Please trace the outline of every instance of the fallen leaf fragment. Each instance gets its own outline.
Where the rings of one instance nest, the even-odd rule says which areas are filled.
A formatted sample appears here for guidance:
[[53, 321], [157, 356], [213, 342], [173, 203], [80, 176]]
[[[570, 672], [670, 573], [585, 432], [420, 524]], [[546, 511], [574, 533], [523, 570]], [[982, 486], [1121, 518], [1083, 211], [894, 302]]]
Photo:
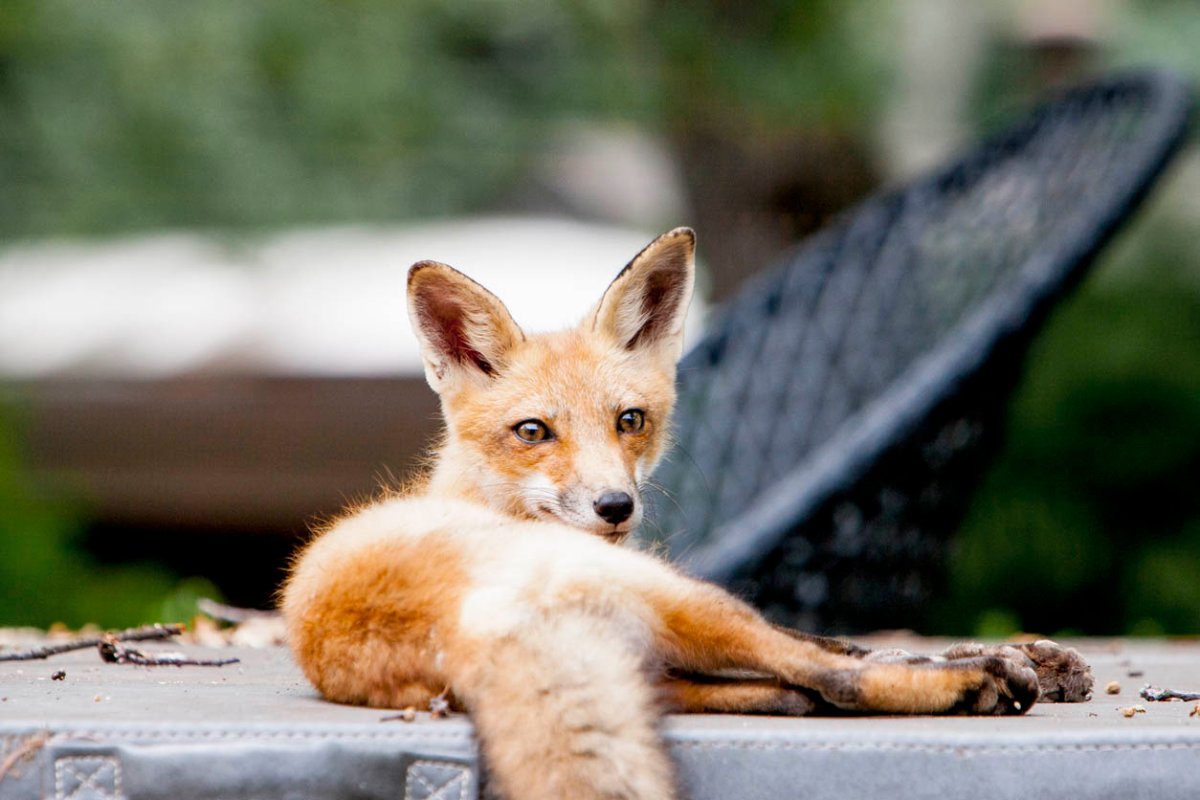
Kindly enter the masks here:
[[411, 722], [415, 721], [417, 713], [415, 707], [408, 707], [396, 714], [380, 718], [380, 722], [395, 721]]
[[451, 705], [449, 701], [449, 689], [437, 696], [433, 697], [430, 701], [429, 706], [432, 718], [437, 719], [444, 718], [451, 711]]

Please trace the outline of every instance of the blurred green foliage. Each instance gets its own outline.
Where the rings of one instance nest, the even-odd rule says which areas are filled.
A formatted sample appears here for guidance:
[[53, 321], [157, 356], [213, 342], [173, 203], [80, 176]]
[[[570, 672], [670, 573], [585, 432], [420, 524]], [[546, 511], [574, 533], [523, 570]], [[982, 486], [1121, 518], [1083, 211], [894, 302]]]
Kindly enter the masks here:
[[1114, 66], [1144, 65], [1150, 63], [1173, 70], [1188, 78], [1196, 85], [1200, 85], [1200, 56], [1195, 45], [1200, 38], [1200, 11], [1193, 0], [1131, 0], [1110, 6], [1114, 19], [1106, 32], [1110, 39], [1105, 59]]
[[0, 236], [86, 234], [180, 226], [249, 227], [322, 221], [375, 221], [485, 207], [527, 166], [554, 114], [621, 104], [626, 111], [644, 104], [634, 65], [618, 47], [634, 20], [628, 3], [472, 0], [456, 2], [368, 0], [321, 2], [209, 0], [203, 3], [165, 3], [149, 0], [79, 3], [72, 0], [7, 0], [0, 8], [0, 186]]
[[[44, 487], [31, 482], [22, 462], [11, 402], [0, 406], [7, 414], [0, 417], [0, 533], [3, 552], [0, 563], [0, 625], [11, 626], [27, 625], [44, 627], [56, 621], [75, 628], [89, 622], [110, 628], [166, 620], [188, 619], [194, 612], [194, 600], [179, 602], [181, 593], [196, 594], [195, 582], [176, 583], [176, 579], [155, 565], [114, 566], [97, 564], [83, 553], [78, 542], [86, 519], [82, 508], [62, 494], [47, 492]], [[212, 597], [216, 589], [205, 581], [202, 588]]]
[[896, 44], [893, 35], [896, 7], [870, 0], [760, 0], [754, 3], [693, 1], [687, 2], [659, 2], [651, 5], [649, 38], [661, 58], [661, 98], [658, 106], [665, 124], [741, 131], [741, 136], [802, 125], [810, 129], [829, 129], [865, 133], [873, 123], [889, 88], [888, 76], [895, 66]]
[[1011, 406], [1006, 446], [975, 500], [959, 539], [949, 602], [939, 606], [929, 623], [933, 629], [954, 633], [1001, 634], [1023, 629], [1047, 633], [1195, 633], [1200, 627], [1200, 510], [1195, 489], [1200, 470], [1200, 257], [1193, 245], [1193, 234], [1156, 214], [1112, 251], [1092, 278], [1058, 310], [1031, 352], [1026, 373]]
[[544, 153], [554, 124], [572, 118], [628, 118], [647, 125], [755, 124], [860, 125], [883, 95], [887, 45], [868, 0], [720, 4], [639, 0], [482, 0], [393, 2], [389, 0], [166, 3], [150, 0], [80, 3], [73, 0], [6, 0], [0, 12], [0, 237], [95, 234], [170, 227], [249, 228], [337, 221], [367, 222], [487, 209], [501, 203], [535, 157]]

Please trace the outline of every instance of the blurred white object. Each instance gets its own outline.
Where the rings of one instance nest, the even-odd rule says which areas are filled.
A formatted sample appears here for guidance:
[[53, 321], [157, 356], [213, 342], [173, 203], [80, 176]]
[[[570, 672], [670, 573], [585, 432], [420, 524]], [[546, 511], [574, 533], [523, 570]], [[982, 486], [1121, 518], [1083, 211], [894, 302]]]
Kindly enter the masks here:
[[[191, 233], [88, 242], [27, 244], [0, 251], [0, 378], [38, 378], [56, 375], [155, 378], [198, 372], [363, 376], [419, 373], [419, 358], [404, 304], [407, 267], [416, 260], [435, 259], [460, 269], [501, 297], [526, 331], [543, 331], [577, 323], [621, 268], [658, 233], [546, 218], [484, 218], [391, 228], [347, 227], [288, 232], [237, 245]], [[691, 332], [697, 331], [703, 312], [697, 300], [688, 319]]]
[[889, 7], [899, 23], [895, 32], [900, 67], [889, 95], [880, 132], [889, 181], [898, 183], [935, 167], [964, 145], [969, 134], [966, 118], [969, 89], [976, 78], [988, 39], [989, 26], [998, 9], [988, 4], [959, 2], [955, 0], [903, 0]]
[[647, 221], [687, 218], [684, 182], [668, 146], [661, 140], [634, 126], [604, 125], [577, 122], [563, 125], [554, 144], [542, 157], [533, 177], [554, 199], [584, 217], [605, 220], [619, 225], [640, 226]]
[[1056, 0], [1052, 3], [1041, 0], [1016, 0], [1016, 33], [1022, 40], [1033, 43], [1052, 41], [1073, 41], [1094, 42], [1105, 38], [1109, 20], [1120, 0]]

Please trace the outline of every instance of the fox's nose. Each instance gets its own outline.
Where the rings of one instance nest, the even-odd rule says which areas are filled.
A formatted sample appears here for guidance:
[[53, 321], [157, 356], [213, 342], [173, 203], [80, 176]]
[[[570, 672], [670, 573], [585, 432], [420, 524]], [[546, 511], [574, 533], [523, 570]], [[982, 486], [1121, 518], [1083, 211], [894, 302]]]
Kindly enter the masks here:
[[601, 495], [594, 501], [593, 506], [595, 513], [608, 523], [615, 525], [625, 521], [632, 515], [634, 508], [634, 500], [627, 492], [607, 492]]

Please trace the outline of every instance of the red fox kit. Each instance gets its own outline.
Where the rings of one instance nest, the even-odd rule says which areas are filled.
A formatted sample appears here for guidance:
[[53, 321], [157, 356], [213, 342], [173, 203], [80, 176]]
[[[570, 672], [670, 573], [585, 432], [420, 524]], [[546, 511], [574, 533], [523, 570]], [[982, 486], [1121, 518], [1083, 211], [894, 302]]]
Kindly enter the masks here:
[[526, 335], [495, 296], [446, 265], [420, 261], [408, 273], [409, 309], [429, 384], [439, 395], [447, 430], [431, 472], [422, 487], [351, 511], [317, 536], [298, 558], [281, 596], [291, 647], [306, 675], [329, 701], [396, 708], [425, 705], [441, 693], [473, 717], [493, 782], [507, 798], [673, 798], [671, 763], [657, 736], [657, 719], [665, 711], [801, 714], [823, 709], [893, 713], [1023, 714], [1039, 697], [1039, 681], [1062, 699], [1083, 699], [1091, 678], [1074, 653], [1047, 642], [1015, 648], [961, 647], [934, 660], [887, 654], [777, 628], [724, 590], [682, 575], [659, 558], [619, 546], [644, 514], [639, 489], [663, 454], [675, 396], [675, 368], [693, 282], [694, 233], [681, 227], [654, 240], [624, 268], [577, 328], [552, 334]]

